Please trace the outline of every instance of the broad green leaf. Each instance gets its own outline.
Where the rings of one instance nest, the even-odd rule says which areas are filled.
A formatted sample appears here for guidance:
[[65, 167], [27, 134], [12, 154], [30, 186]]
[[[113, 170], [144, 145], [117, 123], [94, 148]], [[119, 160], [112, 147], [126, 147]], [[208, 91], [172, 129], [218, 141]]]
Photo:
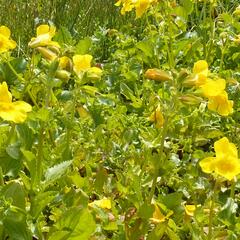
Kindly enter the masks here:
[[24, 210], [25, 212], [25, 196], [26, 198], [25, 192], [22, 185], [19, 182], [15, 181], [13, 182], [11, 182], [5, 186], [4, 187], [2, 191], [2, 196], [3, 194], [6, 199], [12, 199], [11, 204], [15, 206]]
[[167, 223], [165, 222], [161, 223], [159, 223], [149, 235], [148, 234], [147, 240], [158, 240], [162, 239], [163, 236], [167, 228]]
[[48, 183], [56, 180], [62, 177], [62, 176], [67, 170], [72, 163], [72, 160], [68, 160], [70, 161], [65, 161], [50, 168], [48, 168], [45, 174], [45, 183]]
[[89, 53], [90, 47], [91, 49], [92, 43], [91, 38], [87, 37], [79, 41], [77, 45], [76, 46], [76, 54], [85, 54]]
[[5, 211], [5, 215], [3, 219], [2, 219], [4, 227], [4, 229], [9, 236], [11, 240], [32, 240], [32, 237], [28, 228], [26, 221], [26, 217], [22, 212], [13, 210], [15, 211], [8, 209], [10, 210]]
[[57, 192], [55, 191], [50, 191], [46, 192], [40, 193], [32, 199], [31, 200], [31, 207], [30, 211], [33, 218], [37, 218], [41, 212], [47, 205], [48, 204], [54, 199], [57, 194]]

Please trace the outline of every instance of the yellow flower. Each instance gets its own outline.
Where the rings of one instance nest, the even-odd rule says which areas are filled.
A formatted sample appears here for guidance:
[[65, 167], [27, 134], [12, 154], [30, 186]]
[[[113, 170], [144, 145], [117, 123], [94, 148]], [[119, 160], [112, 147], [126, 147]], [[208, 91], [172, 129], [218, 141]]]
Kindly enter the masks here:
[[208, 68], [208, 63], [204, 60], [200, 60], [195, 63], [193, 68], [193, 72], [196, 76], [195, 84], [196, 86], [200, 86], [206, 82], [209, 71]]
[[186, 214], [189, 216], [194, 216], [194, 213], [196, 209], [196, 206], [194, 205], [186, 205], [184, 206]]
[[205, 84], [201, 85], [200, 88], [202, 89], [203, 93], [204, 96], [208, 98], [215, 97], [218, 95], [222, 94], [226, 86], [226, 81], [223, 79], [212, 80], [208, 79]]
[[9, 28], [5, 26], [0, 26], [0, 53], [7, 52], [7, 51], [15, 48], [16, 46], [16, 42], [14, 40], [10, 39], [11, 32]]
[[104, 199], [96, 200], [88, 204], [89, 207], [93, 207], [95, 206], [105, 209], [111, 209], [112, 205], [111, 207], [111, 200], [106, 198], [102, 198]]
[[208, 107], [208, 109], [214, 111], [218, 112], [221, 116], [228, 116], [228, 115], [233, 113], [233, 102], [232, 100], [228, 100], [228, 96], [226, 92], [224, 90], [222, 93], [216, 96], [209, 98]]
[[4, 83], [0, 84], [0, 117], [4, 120], [11, 121], [17, 123], [21, 123], [25, 121], [27, 117], [27, 112], [30, 112], [32, 109], [32, 107], [27, 103], [23, 101], [20, 101], [12, 102], [12, 96], [10, 92], [8, 91], [8, 87], [6, 82], [2, 82]]
[[208, 105], [208, 109], [214, 111], [218, 112], [219, 114], [223, 116], [227, 116], [233, 112], [233, 101], [229, 100], [228, 99], [228, 95], [226, 91], [224, 91], [225, 87], [226, 87], [226, 83], [224, 79], [220, 79], [214, 80], [207, 79], [206, 83], [200, 86], [201, 90], [202, 88], [203, 95], [209, 99]]
[[39, 25], [41, 26], [37, 27], [37, 37], [32, 38], [28, 45], [32, 48], [38, 47], [53, 46], [60, 47], [60, 46], [56, 41], [52, 41], [53, 36], [54, 37], [56, 30], [57, 29], [53, 26], [45, 25]]
[[214, 149], [216, 153], [216, 157], [209, 157], [204, 159], [200, 161], [200, 168], [201, 166], [203, 172], [210, 173], [214, 172], [219, 175], [224, 177], [229, 180], [231, 180], [240, 173], [240, 161], [238, 158], [238, 152], [236, 146], [232, 143], [225, 137], [224, 137], [214, 143]]
[[166, 216], [163, 214], [159, 206], [157, 205], [159, 204], [154, 204], [155, 209], [153, 214], [152, 218], [150, 218], [151, 221], [156, 224], [163, 222], [170, 217], [173, 213], [173, 211], [171, 211], [171, 210], [167, 212]]
[[91, 66], [91, 62], [93, 58], [91, 55], [87, 54], [83, 55], [77, 55], [73, 56], [74, 71], [75, 71], [77, 75], [83, 72], [84, 71], [88, 70]]
[[161, 110], [160, 106], [158, 106], [154, 112], [150, 115], [149, 120], [150, 122], [154, 122], [157, 128], [161, 128], [163, 126], [164, 122], [164, 118], [162, 113]]
[[99, 68], [95, 67], [91, 67], [91, 62], [93, 58], [91, 55], [87, 54], [83, 55], [77, 55], [73, 56], [73, 68], [76, 74], [81, 78], [85, 72], [87, 73], [87, 77], [91, 78], [93, 80], [99, 79], [100, 78], [102, 74], [102, 70]]
[[114, 5], [119, 6], [123, 5], [122, 6], [121, 13], [123, 15], [127, 12], [129, 12], [133, 10], [135, 7], [136, 13], [136, 17], [139, 18], [144, 14], [151, 5], [152, 4], [157, 2], [159, 0], [118, 0], [116, 4]]

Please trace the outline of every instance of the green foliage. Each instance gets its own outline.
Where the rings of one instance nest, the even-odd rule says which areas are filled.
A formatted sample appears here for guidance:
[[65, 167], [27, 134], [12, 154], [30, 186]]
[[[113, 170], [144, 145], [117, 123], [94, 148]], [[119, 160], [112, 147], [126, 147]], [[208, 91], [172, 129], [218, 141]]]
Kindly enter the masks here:
[[[239, 84], [240, 28], [239, 17], [236, 13], [237, 1], [210, 1], [174, 0], [160, 1], [146, 11], [141, 19], [135, 19], [131, 11], [122, 16], [113, 1], [74, 1], [68, 0], [42, 1], [0, 1], [0, 21], [11, 28], [11, 38], [18, 42], [18, 50], [0, 53], [0, 82], [6, 81], [12, 96], [13, 105], [4, 102], [2, 91], [0, 98], [0, 239], [48, 239], [52, 240], [77, 239], [85, 240], [106, 239], [121, 240], [198, 239], [239, 239], [240, 233], [239, 215], [240, 189], [239, 175], [229, 181], [217, 173], [204, 172], [199, 163], [202, 159], [216, 157], [216, 141], [225, 136], [239, 148], [240, 144], [239, 131]], [[208, 80], [225, 79], [227, 86], [224, 90], [230, 100], [234, 101], [232, 114], [224, 116], [209, 108], [209, 99], [203, 93], [203, 87], [196, 84], [196, 80], [204, 73], [194, 74], [193, 67], [198, 60], [206, 60], [209, 66]], [[28, 45], [29, 40], [36, 35], [36, 26], [42, 23], [56, 24], [57, 32], [53, 39], [62, 47], [40, 46], [50, 52], [50, 59], [37, 48], [31, 49]], [[20, 101], [28, 102], [33, 110], [27, 113], [27, 120], [19, 124], [4, 120], [4, 113], [14, 112], [11, 108]], [[73, 60], [75, 55], [92, 54], [91, 66], [79, 72]], [[221, 149], [218, 159], [226, 152], [235, 156], [236, 148]], [[61, 66], [61, 57], [69, 58], [65, 66]], [[148, 68], [152, 74], [147, 74]]]

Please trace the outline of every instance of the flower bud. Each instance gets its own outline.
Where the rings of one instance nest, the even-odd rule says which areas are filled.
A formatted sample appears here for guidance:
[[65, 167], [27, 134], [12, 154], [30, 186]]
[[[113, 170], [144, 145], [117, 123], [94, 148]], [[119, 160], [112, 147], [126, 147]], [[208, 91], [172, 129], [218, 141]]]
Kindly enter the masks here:
[[102, 74], [102, 70], [100, 68], [96, 67], [92, 67], [88, 69], [86, 74], [87, 78], [88, 78], [93, 81], [99, 80], [101, 78]]
[[233, 13], [234, 15], [239, 16], [240, 16], [240, 4], [235, 10]]
[[69, 80], [71, 73], [65, 70], [57, 70], [56, 73], [55, 77], [56, 77], [62, 80], [67, 82]]
[[189, 105], [196, 105], [200, 103], [203, 99], [200, 97], [194, 96], [196, 95], [187, 94], [185, 95], [183, 95], [179, 97], [179, 100], [183, 103]]
[[167, 81], [172, 80], [172, 79], [171, 75], [167, 72], [159, 69], [148, 69], [145, 73], [145, 77], [151, 80], [160, 81], [160, 82], [163, 81]]
[[57, 54], [54, 52], [45, 47], [37, 47], [36, 49], [39, 51], [44, 58], [50, 61], [54, 61], [57, 57]]

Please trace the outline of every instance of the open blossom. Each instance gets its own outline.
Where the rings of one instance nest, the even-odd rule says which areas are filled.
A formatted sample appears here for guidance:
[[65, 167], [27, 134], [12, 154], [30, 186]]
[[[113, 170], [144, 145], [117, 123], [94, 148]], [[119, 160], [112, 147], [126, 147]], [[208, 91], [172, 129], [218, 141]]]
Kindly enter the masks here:
[[193, 72], [195, 75], [196, 76], [195, 83], [196, 86], [201, 86], [201, 85], [206, 83], [209, 72], [208, 67], [208, 63], [204, 60], [200, 60], [195, 63], [194, 62]]
[[224, 79], [210, 80], [209, 78], [206, 83], [200, 86], [202, 90], [203, 95], [208, 98], [208, 109], [214, 111], [218, 112], [219, 114], [223, 116], [227, 116], [233, 112], [233, 101], [229, 100], [227, 92], [225, 91], [226, 83]]
[[32, 48], [38, 47], [53, 46], [60, 47], [58, 43], [56, 41], [52, 41], [53, 36], [54, 37], [56, 30], [57, 29], [53, 26], [45, 25], [39, 25], [41, 26], [37, 27], [37, 37], [32, 38], [28, 45]]
[[152, 4], [157, 2], [159, 0], [118, 0], [116, 4], [114, 5], [119, 6], [123, 5], [122, 6], [121, 13], [123, 15], [127, 12], [131, 12], [134, 8], [136, 12], [136, 17], [139, 18], [149, 9]]
[[94, 79], [98, 79], [100, 78], [102, 74], [102, 70], [100, 68], [96, 67], [91, 67], [91, 62], [93, 58], [91, 55], [87, 54], [83, 55], [74, 55], [73, 58], [73, 68], [75, 72], [80, 78], [82, 77], [84, 73], [87, 73], [87, 76], [90, 78]]
[[16, 46], [16, 42], [10, 38], [11, 32], [9, 28], [5, 26], [0, 26], [0, 53], [7, 52], [7, 51], [15, 48]]
[[226, 179], [231, 180], [240, 173], [240, 161], [238, 158], [238, 152], [236, 147], [235, 144], [231, 143], [226, 137], [224, 137], [214, 143], [214, 149], [216, 153], [216, 157], [208, 157], [200, 161], [200, 168], [201, 166], [203, 172], [208, 173], [215, 173], [226, 178]]
[[31, 105], [23, 101], [18, 101], [12, 102], [12, 96], [10, 92], [8, 91], [8, 87], [6, 82], [2, 82], [4, 83], [0, 84], [0, 116], [3, 120], [15, 122], [13, 123], [21, 123], [25, 121], [27, 117], [27, 112], [30, 112], [32, 109]]

